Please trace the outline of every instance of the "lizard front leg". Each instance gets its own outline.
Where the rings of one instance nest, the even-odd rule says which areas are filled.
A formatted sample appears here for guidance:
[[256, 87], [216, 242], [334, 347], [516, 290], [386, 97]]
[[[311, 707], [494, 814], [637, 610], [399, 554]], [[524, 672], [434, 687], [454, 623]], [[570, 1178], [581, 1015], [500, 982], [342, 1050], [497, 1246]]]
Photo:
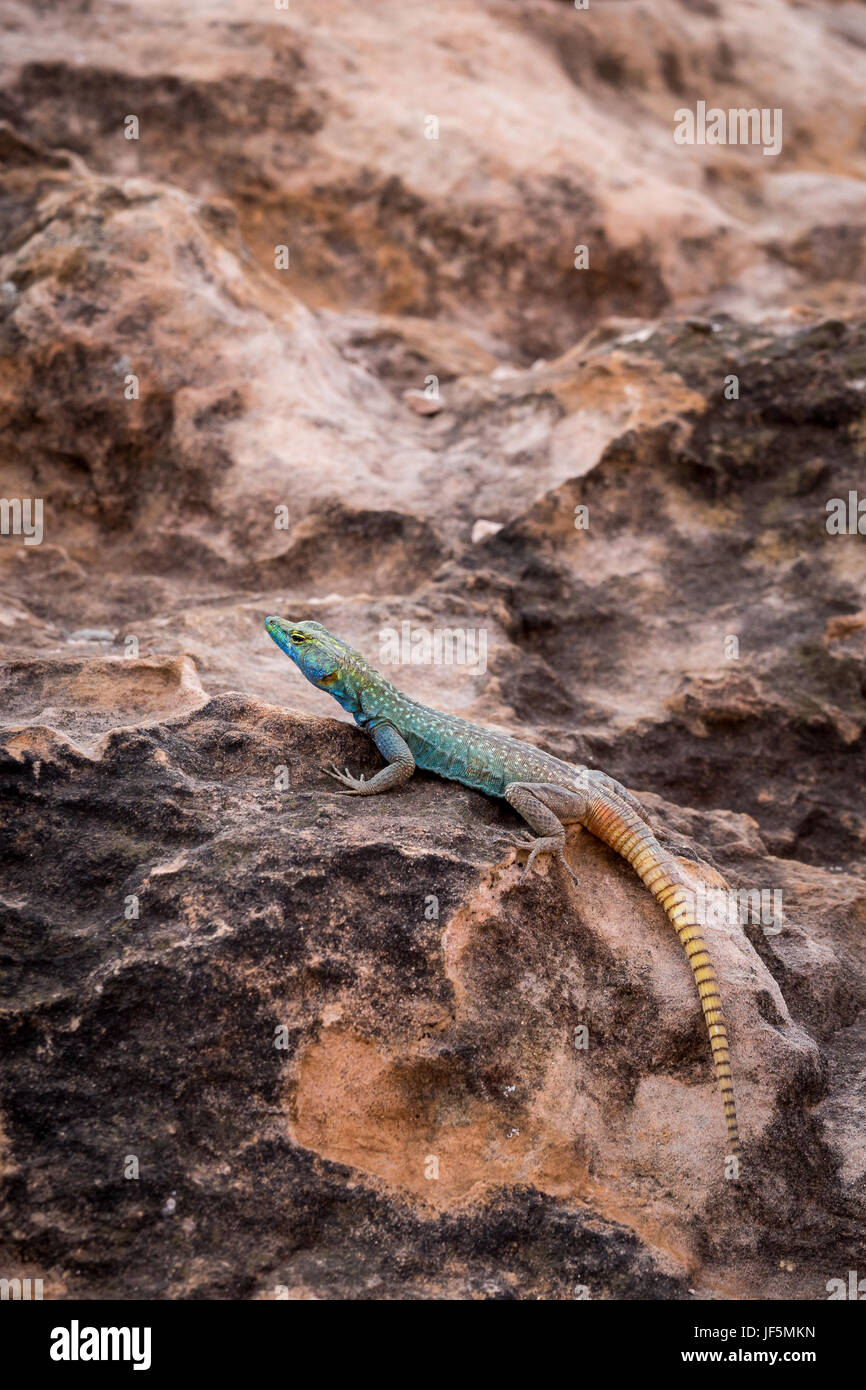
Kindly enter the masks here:
[[515, 842], [519, 848], [529, 848], [529, 856], [519, 882], [524, 881], [538, 853], [551, 853], [556, 857], [577, 884], [578, 879], [564, 857], [566, 838], [564, 825], [581, 821], [587, 810], [587, 800], [583, 794], [554, 784], [512, 782], [505, 789], [505, 798], [536, 832], [538, 838]]
[[411, 751], [403, 738], [392, 725], [384, 723], [368, 729], [376, 745], [388, 764], [367, 782], [362, 775], [358, 778], [353, 777], [346, 768], [342, 773], [335, 764], [321, 769], [347, 788], [344, 794], [367, 796], [379, 794], [399, 787], [411, 777], [415, 769], [415, 762]]

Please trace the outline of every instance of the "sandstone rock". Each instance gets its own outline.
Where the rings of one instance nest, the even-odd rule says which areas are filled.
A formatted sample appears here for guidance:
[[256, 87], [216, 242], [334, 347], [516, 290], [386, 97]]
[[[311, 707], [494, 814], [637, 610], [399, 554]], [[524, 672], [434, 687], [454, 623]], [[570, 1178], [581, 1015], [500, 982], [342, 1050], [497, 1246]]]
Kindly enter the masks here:
[[[156, 3], [117, 40], [116, 9], [96, 0], [49, 25], [41, 9], [14, 0], [0, 64], [0, 400], [5, 496], [44, 499], [43, 542], [0, 536], [0, 907], [4, 984], [0, 1089], [0, 1268], [43, 1278], [54, 1296], [240, 1297], [499, 1298], [825, 1298], [826, 1280], [864, 1266], [866, 924], [866, 553], [861, 535], [828, 532], [827, 502], [861, 486], [866, 445], [862, 97], [866, 57], [853, 11], [807, 3], [571, 6], [548, 0], [370, 8], [336, 0], [326, 18], [238, 1], [217, 14]], [[586, 834], [570, 848], [579, 890], [548, 867], [518, 890], [508, 808], [422, 774], [392, 798], [339, 801], [317, 767], [331, 759], [371, 772], [378, 755], [331, 701], [303, 682], [261, 628], [267, 612], [320, 619], [377, 661], [401, 625], [484, 634], [484, 662], [389, 670], [411, 695], [605, 769], [638, 791], [673, 852], [699, 863], [709, 882], [782, 895], [779, 917], [710, 931], [730, 1022], [746, 1164], [740, 1183], [724, 1181], [721, 1113], [691, 977], [664, 916], [625, 864]], [[673, 111], [710, 93], [719, 104], [785, 108], [784, 151], [674, 146]], [[431, 375], [441, 388], [435, 414], [411, 409]], [[588, 244], [590, 270], [574, 269], [575, 244]], [[127, 113], [140, 117], [139, 140], [123, 139]]]
[[[593, 1297], [747, 1291], [793, 1249], [814, 1257], [831, 1230], [838, 1259], [850, 1238], [832, 1208], [843, 1198], [832, 1145], [801, 1103], [826, 1093], [816, 1043], [790, 1017], [775, 979], [739, 930], [713, 934], [720, 975], [728, 999], [750, 1173], [736, 1192], [720, 1175], [721, 1119], [692, 981], [672, 931], [630, 870], [588, 836], [572, 851], [583, 881], [575, 893], [551, 870], [521, 889], [502, 834], [510, 818], [478, 794], [419, 775], [407, 791], [376, 806], [332, 796], [314, 764], [329, 757], [371, 770], [376, 760], [361, 734], [239, 696], [221, 696], [190, 714], [108, 737], [96, 762], [64, 744], [35, 756], [12, 736], [2, 782], [19, 807], [3, 848], [10, 984], [19, 996], [5, 1017], [5, 1086], [17, 1180], [10, 1194], [21, 1256], [64, 1269], [69, 1292], [120, 1293], [134, 1252], [150, 1250], [143, 1293], [269, 1296], [275, 1283], [290, 1284], [299, 1297], [369, 1292], [382, 1294], [479, 1292], [481, 1280], [526, 1296], [567, 1296], [570, 1282], [590, 1283]], [[704, 851], [729, 859], [733, 817], [693, 815]], [[807, 1213], [797, 1237], [772, 1225], [780, 1189]], [[341, 1208], [357, 1232], [337, 1260], [335, 1219]], [[501, 1268], [503, 1229], [529, 1227]], [[809, 1259], [806, 1273], [785, 1288], [818, 1297]], [[452, 1239], [469, 1251], [463, 1270], [449, 1271]], [[768, 871], [753, 832], [750, 879]], [[139, 1158], [141, 1180], [124, 1180], [127, 1155]], [[549, 1251], [534, 1274], [527, 1269], [530, 1247]], [[292, 768], [289, 790], [275, 791], [275, 771]], [[433, 1238], [441, 1254], [411, 1272]], [[589, 1049], [574, 1049], [577, 1026], [589, 1027]], [[307, 1263], [310, 1246], [322, 1250], [326, 1271]], [[398, 1275], [396, 1247], [417, 1252]], [[59, 1142], [68, 1157], [61, 1175], [51, 1156]], [[76, 1273], [65, 1267], [70, 1240], [76, 1248]], [[832, 1138], [848, 1144], [836, 1112]]]

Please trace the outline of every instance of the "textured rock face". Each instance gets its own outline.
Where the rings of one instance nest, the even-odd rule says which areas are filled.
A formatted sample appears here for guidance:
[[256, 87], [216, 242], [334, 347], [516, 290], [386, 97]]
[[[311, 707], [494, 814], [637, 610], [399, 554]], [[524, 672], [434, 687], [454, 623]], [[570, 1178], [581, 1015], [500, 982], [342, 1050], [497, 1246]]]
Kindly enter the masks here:
[[[2, 671], [0, 1273], [42, 1276], [47, 1296], [469, 1298], [815, 1298], [864, 1261], [866, 1029], [866, 537], [828, 531], [827, 502], [863, 487], [866, 448], [862, 97], [866, 48], [851, 7], [565, 3], [333, 6], [266, 15], [253, 3], [129, 14], [95, 1], [51, 27], [37, 7], [8, 6], [0, 99], [0, 401], [4, 498], [43, 499], [42, 537], [0, 536]], [[379, 663], [386, 631], [453, 628], [484, 638], [484, 661], [390, 670], [409, 694], [605, 769], [639, 792], [666, 842], [714, 884], [782, 897], [766, 918], [708, 928], [729, 1021], [745, 1153], [742, 1179], [725, 1180], [723, 1123], [694, 985], [669, 924], [625, 863], [585, 833], [568, 850], [580, 888], [549, 867], [518, 889], [508, 808], [422, 774], [393, 797], [337, 800], [320, 764], [373, 771], [378, 755], [329, 700], [306, 685], [262, 631], [267, 612], [319, 618]], [[784, 109], [783, 153], [673, 145], [673, 111], [697, 101]], [[590, 247], [590, 270], [572, 268], [575, 244]]]

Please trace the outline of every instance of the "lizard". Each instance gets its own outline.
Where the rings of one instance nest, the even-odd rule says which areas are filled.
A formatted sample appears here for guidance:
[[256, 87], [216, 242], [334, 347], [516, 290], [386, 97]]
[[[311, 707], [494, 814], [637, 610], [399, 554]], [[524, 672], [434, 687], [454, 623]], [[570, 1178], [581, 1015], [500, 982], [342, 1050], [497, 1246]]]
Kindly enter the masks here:
[[599, 770], [565, 762], [528, 743], [427, 706], [407, 696], [372, 667], [360, 653], [315, 620], [294, 622], [272, 615], [265, 620], [266, 632], [313, 686], [333, 696], [371, 738], [386, 763], [368, 781], [334, 765], [320, 769], [339, 782], [345, 794], [367, 797], [403, 787], [417, 767], [507, 801], [536, 834], [508, 837], [512, 846], [529, 853], [519, 881], [524, 882], [539, 854], [550, 854], [577, 883], [578, 879], [564, 856], [567, 827], [585, 828], [627, 860], [667, 914], [685, 952], [696, 983], [725, 1116], [729, 1154], [741, 1153], [728, 1038], [716, 973], [695, 912], [693, 890], [680, 862], [663, 848], [642, 805], [623, 785]]

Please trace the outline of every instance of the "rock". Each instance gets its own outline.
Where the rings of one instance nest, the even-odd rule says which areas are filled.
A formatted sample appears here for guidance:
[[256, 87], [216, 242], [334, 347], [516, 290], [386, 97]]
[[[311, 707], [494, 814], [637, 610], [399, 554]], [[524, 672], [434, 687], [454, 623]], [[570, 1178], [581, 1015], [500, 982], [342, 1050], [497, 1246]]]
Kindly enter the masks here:
[[[4, 518], [0, 549], [0, 914], [5, 996], [0, 1025], [1, 1272], [43, 1278], [52, 1297], [387, 1298], [825, 1298], [827, 1280], [864, 1266], [863, 1076], [866, 1065], [866, 741], [866, 553], [861, 535], [828, 531], [828, 507], [860, 486], [866, 442], [862, 144], [856, 119], [866, 62], [851, 15], [807, 5], [728, 6], [723, 40], [706, 6], [453, 5], [448, 12], [338, 5], [339, 32], [298, 12], [269, 22], [246, 0], [229, 17], [157, 7], [118, 44], [114, 10], [95, 0], [55, 26], [21, 2], [0, 71], [0, 392], [5, 498], [41, 500], [45, 535], [31, 545]], [[637, 790], [670, 850], [759, 905], [752, 915], [709, 928], [730, 1024], [745, 1155], [739, 1183], [724, 1180], [724, 1131], [694, 986], [672, 931], [629, 867], [587, 834], [570, 846], [578, 890], [548, 866], [518, 890], [508, 807], [420, 774], [399, 795], [339, 801], [317, 768], [332, 759], [370, 773], [378, 755], [332, 702], [304, 682], [262, 630], [267, 612], [319, 619], [377, 662], [402, 626], [483, 638], [484, 662], [402, 666], [387, 673], [412, 696], [602, 768]], [[721, 105], [784, 108], [784, 151], [772, 160], [753, 147], [681, 148], [672, 141], [673, 112], [711, 90]], [[431, 375], [443, 409], [416, 413]]]
[[495, 534], [502, 529], [502, 524], [479, 518], [473, 524], [471, 535], [471, 540], [474, 545]]
[[[576, 1280], [599, 1296], [684, 1296], [687, 1283], [707, 1295], [763, 1277], [786, 1251], [806, 1254], [826, 1238], [841, 1180], [822, 1130], [789, 1097], [817, 1099], [826, 1091], [815, 1042], [791, 1020], [776, 981], [740, 930], [715, 933], [713, 946], [729, 1007], [750, 1173], [740, 1193], [722, 1178], [723, 1129], [697, 998], [676, 938], [629, 868], [589, 836], [574, 852], [583, 880], [576, 893], [551, 869], [523, 889], [502, 835], [513, 818], [479, 795], [420, 774], [405, 792], [376, 805], [332, 797], [314, 765], [324, 758], [373, 770], [376, 758], [359, 732], [228, 694], [182, 716], [108, 736], [95, 762], [65, 744], [35, 755], [15, 744], [3, 767], [3, 789], [19, 806], [2, 861], [18, 892], [7, 904], [10, 986], [24, 991], [4, 1022], [5, 1089], [17, 1183], [11, 1197], [23, 1257], [64, 1269], [68, 1292], [118, 1293], [134, 1259], [146, 1295], [271, 1296], [278, 1282], [301, 1296], [344, 1295], [375, 1272], [384, 1292], [455, 1294], [498, 1280], [522, 1296], [565, 1297]], [[731, 817], [694, 815], [690, 824], [720, 863], [741, 852]], [[782, 1173], [786, 1201], [807, 1215], [797, 1240], [771, 1225]], [[499, 1268], [502, 1229], [529, 1219], [527, 1236]], [[170, 1201], [190, 1229], [175, 1246], [160, 1222]], [[818, 1297], [810, 1260], [787, 1289]], [[770, 872], [752, 832], [750, 880]], [[327, 1273], [316, 1273], [304, 1254], [311, 1242], [325, 1253]], [[449, 1270], [453, 1239], [471, 1252], [461, 1270]], [[338, 1219], [357, 1228], [337, 1260]], [[69, 1157], [61, 1179], [49, 1159], [58, 1140]], [[420, 1262], [397, 1271], [394, 1242]], [[831, 1219], [837, 1253], [845, 1249], [845, 1221]], [[637, 1231], [666, 1230], [664, 1253]], [[287, 791], [274, 789], [279, 767], [294, 770]], [[589, 1027], [589, 1049], [575, 1049], [575, 1028]], [[531, 1248], [548, 1251], [533, 1274], [526, 1262]], [[51, 824], [51, 854], [32, 870]], [[682, 814], [656, 801], [659, 824]], [[140, 1164], [137, 1182], [123, 1176], [132, 1156]], [[420, 1255], [436, 1231], [438, 1256]], [[639, 1207], [637, 1226], [621, 1215]]]
[[71, 643], [74, 642], [94, 642], [105, 643], [114, 641], [114, 633], [111, 629], [101, 628], [85, 628], [70, 633], [67, 640]]
[[403, 392], [403, 397], [406, 402], [415, 413], [424, 416], [438, 414], [444, 407], [444, 403], [439, 396], [427, 396], [423, 391], [413, 390]]
[[[21, 736], [25, 729], [41, 730], [45, 721], [48, 729], [60, 732], [83, 750], [97, 750], [102, 736], [127, 723], [142, 729], [170, 712], [195, 708], [207, 700], [192, 662], [187, 658], [159, 658], [141, 659], [86, 657], [52, 661], [10, 662], [1, 672], [5, 727], [12, 730], [13, 745], [20, 750], [28, 746]], [[47, 701], [52, 702], [49, 718]]]

